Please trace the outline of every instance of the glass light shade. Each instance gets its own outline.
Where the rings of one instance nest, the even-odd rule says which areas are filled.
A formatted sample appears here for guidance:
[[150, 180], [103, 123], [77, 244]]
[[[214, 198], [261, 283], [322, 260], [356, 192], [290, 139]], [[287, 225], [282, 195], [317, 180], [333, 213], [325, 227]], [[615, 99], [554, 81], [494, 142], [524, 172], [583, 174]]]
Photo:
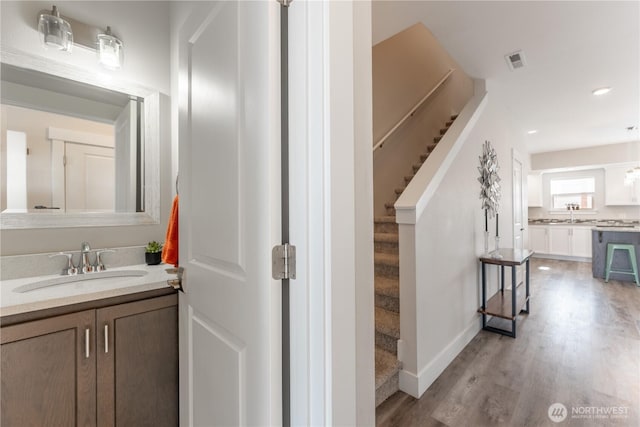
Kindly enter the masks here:
[[112, 69], [120, 69], [123, 63], [123, 44], [119, 39], [110, 34], [110, 30], [108, 27], [107, 32], [108, 33], [97, 35], [98, 45], [98, 50], [99, 62], [106, 67]]
[[73, 35], [70, 24], [65, 20], [61, 18], [55, 6], [50, 14], [43, 13], [39, 15], [38, 24], [38, 29], [41, 41], [45, 47], [49, 47], [64, 51], [71, 51], [73, 43]]

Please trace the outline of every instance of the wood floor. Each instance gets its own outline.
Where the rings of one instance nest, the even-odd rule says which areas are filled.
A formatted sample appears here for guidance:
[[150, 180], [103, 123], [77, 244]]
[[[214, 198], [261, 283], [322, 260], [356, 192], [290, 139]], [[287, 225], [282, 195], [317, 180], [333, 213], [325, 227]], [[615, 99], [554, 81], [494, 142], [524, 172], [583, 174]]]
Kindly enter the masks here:
[[[518, 316], [518, 339], [481, 331], [422, 396], [416, 400], [400, 391], [378, 407], [376, 414], [378, 426], [570, 426], [640, 426], [640, 289], [632, 283], [611, 281], [607, 284], [591, 277], [591, 263], [533, 259], [531, 263], [531, 314]], [[558, 423], [552, 422], [548, 414], [549, 406], [561, 402], [567, 409], [567, 419]], [[613, 411], [619, 415], [605, 415]]]

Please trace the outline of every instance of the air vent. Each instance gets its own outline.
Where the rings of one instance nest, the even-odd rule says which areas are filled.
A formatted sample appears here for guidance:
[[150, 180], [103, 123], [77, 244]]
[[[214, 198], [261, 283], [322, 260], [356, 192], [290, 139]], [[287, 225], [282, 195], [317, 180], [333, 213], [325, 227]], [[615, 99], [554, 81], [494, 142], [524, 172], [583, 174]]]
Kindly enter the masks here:
[[508, 54], [504, 56], [510, 69], [513, 71], [517, 69], [523, 68], [526, 64], [524, 55], [522, 51], [520, 50]]

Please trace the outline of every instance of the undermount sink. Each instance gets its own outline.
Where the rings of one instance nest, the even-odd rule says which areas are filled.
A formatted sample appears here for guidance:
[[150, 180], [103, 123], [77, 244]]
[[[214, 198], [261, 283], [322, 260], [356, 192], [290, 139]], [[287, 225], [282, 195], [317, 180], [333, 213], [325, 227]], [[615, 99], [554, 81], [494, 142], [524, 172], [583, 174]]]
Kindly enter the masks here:
[[78, 282], [85, 282], [94, 280], [133, 277], [141, 277], [147, 275], [148, 272], [144, 270], [112, 270], [110, 271], [106, 271], [91, 273], [68, 276], [62, 276], [30, 283], [17, 287], [12, 291], [18, 293], [23, 293], [53, 286]]

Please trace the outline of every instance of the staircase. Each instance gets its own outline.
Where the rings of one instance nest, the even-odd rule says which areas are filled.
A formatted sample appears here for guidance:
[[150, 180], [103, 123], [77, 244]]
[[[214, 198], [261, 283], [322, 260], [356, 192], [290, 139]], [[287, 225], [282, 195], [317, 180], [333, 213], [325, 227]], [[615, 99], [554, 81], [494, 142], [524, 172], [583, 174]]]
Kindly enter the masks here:
[[[385, 400], [399, 390], [399, 373], [401, 365], [397, 358], [397, 342], [400, 337], [399, 294], [399, 272], [398, 227], [395, 215], [394, 202], [384, 203], [388, 215], [375, 218], [374, 233], [375, 293], [375, 372], [376, 406], [380, 405]], [[413, 165], [411, 174], [404, 177], [405, 186], [395, 189], [396, 200], [401, 194], [442, 138], [457, 116], [452, 117], [440, 131], [440, 135], [435, 137], [425, 148], [425, 152], [421, 154], [418, 162]]]

